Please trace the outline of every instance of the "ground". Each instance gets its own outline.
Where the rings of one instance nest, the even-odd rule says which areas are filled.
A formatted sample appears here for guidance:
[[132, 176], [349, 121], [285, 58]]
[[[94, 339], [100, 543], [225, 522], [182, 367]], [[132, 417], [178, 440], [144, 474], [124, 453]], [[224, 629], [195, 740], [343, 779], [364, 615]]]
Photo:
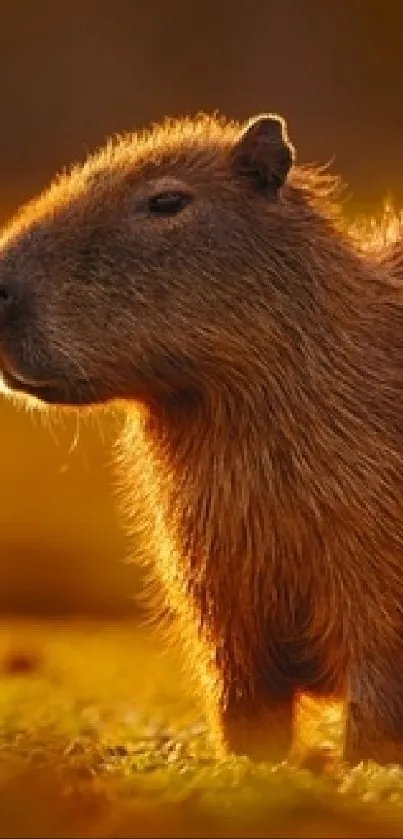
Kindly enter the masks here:
[[[201, 712], [189, 697], [176, 653], [164, 651], [161, 640], [131, 624], [104, 625], [91, 623], [10, 621], [0, 624], [0, 837], [363, 837], [403, 836], [403, 770], [366, 765], [350, 771], [337, 760], [341, 736], [340, 709], [333, 705], [315, 706], [307, 700], [300, 706], [300, 753], [294, 764], [253, 766], [246, 758], [215, 762], [210, 753]], [[328, 749], [321, 754], [316, 751], [318, 745]]]

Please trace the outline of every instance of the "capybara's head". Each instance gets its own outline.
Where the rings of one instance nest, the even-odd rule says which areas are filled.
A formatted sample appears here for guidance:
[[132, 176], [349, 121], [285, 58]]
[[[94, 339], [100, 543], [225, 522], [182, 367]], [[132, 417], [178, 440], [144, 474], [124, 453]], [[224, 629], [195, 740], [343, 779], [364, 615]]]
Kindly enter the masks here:
[[[208, 117], [167, 122], [145, 134], [119, 138], [70, 173], [62, 176], [40, 197], [27, 206], [7, 227], [0, 242], [0, 365], [5, 386], [49, 403], [80, 405], [117, 399], [152, 400], [195, 385], [200, 377], [222, 375], [226, 363], [243, 355], [247, 339], [253, 352], [254, 337], [282, 294], [292, 297], [293, 288], [286, 288], [293, 261], [290, 255], [290, 231], [300, 211], [295, 189], [285, 183], [294, 158], [283, 119], [264, 114], [242, 126]], [[289, 264], [286, 284], [282, 266]]]

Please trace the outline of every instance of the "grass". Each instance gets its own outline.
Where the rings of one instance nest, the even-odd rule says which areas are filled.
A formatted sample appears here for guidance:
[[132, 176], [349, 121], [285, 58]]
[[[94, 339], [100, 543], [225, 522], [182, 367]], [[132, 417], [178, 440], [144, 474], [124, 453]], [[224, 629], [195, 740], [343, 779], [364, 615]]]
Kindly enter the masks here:
[[334, 706], [317, 707], [306, 701], [300, 712], [300, 758], [298, 764], [253, 766], [247, 759], [212, 760], [200, 711], [186, 695], [184, 680], [173, 654], [164, 653], [154, 638], [129, 624], [107, 626], [94, 624], [7, 622], [0, 624], [0, 836], [15, 837], [281, 837], [403, 837], [403, 771], [396, 767], [382, 769], [372, 764], [349, 770], [325, 752], [317, 752], [317, 746], [326, 743], [336, 753], [340, 746], [340, 710]]

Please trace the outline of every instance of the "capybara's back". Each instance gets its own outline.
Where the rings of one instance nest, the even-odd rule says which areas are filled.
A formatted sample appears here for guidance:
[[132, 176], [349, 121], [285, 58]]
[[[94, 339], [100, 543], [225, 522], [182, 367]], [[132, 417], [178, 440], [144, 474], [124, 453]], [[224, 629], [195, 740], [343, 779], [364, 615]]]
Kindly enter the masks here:
[[343, 696], [346, 710], [345, 758], [403, 761], [403, 305], [398, 279], [400, 260], [390, 252], [364, 253], [343, 230], [335, 205], [335, 184], [325, 174], [296, 165], [283, 120], [268, 114], [241, 126], [209, 118], [168, 122], [147, 134], [119, 139], [61, 180], [13, 221], [3, 235], [0, 252], [0, 354], [4, 388], [43, 403], [82, 406], [118, 399], [127, 406], [128, 422], [122, 445], [127, 503], [140, 491], [148, 537], [154, 553], [154, 574], [177, 621], [190, 662], [199, 677], [217, 747], [258, 758], [282, 759], [291, 746], [294, 701], [299, 691]]

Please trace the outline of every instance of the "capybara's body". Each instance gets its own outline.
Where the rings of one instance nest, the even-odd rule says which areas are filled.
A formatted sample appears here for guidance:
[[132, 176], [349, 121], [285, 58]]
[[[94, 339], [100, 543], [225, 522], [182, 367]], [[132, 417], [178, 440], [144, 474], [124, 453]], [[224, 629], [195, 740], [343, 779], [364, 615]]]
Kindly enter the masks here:
[[399, 287], [399, 258], [362, 253], [342, 230], [332, 209], [330, 178], [295, 165], [283, 122], [269, 115], [242, 127], [206, 118], [168, 123], [148, 134], [119, 140], [59, 182], [12, 223], [3, 235], [0, 252], [0, 355], [5, 387], [53, 404], [78, 406], [117, 399], [127, 403], [128, 423], [122, 446], [128, 500], [141, 490], [158, 580], [180, 628], [191, 664], [197, 669], [218, 747], [259, 758], [285, 758], [292, 742], [293, 704], [299, 691], [343, 696], [346, 710], [345, 758], [403, 762], [403, 296]]

